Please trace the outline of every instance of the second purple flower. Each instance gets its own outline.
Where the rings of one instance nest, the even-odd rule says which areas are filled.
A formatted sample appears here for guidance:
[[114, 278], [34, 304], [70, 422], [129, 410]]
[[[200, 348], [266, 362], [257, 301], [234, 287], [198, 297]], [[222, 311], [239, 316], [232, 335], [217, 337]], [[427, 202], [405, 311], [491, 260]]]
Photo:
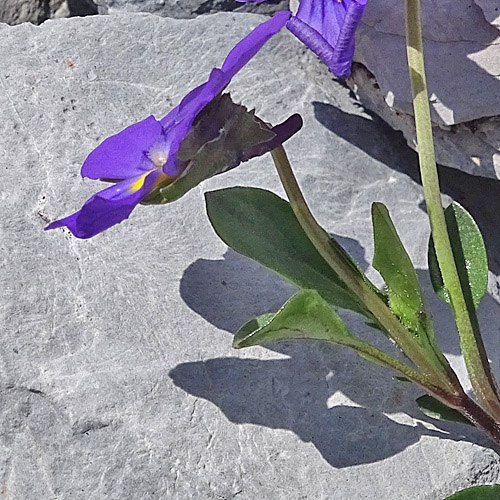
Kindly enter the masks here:
[[[335, 75], [343, 77], [349, 76], [355, 45], [355, 32], [366, 7], [367, 0], [300, 0], [298, 11], [287, 23], [287, 28], [311, 50], [326, 63], [329, 68]], [[268, 0], [236, 0], [240, 2], [262, 2]]]

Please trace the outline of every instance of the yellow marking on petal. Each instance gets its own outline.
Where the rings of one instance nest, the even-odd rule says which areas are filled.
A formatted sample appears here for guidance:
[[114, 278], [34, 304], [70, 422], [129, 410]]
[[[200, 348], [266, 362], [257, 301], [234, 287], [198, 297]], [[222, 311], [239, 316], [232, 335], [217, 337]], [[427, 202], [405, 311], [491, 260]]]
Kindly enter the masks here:
[[143, 174], [137, 180], [132, 183], [128, 189], [128, 192], [132, 194], [137, 192], [144, 185], [145, 179], [150, 172], [147, 172]]
[[[177, 176], [171, 176], [161, 173], [157, 178], [151, 187], [150, 192], [154, 190], [155, 188], [160, 187], [164, 187], [168, 185], [174, 181]], [[143, 187], [146, 177], [153, 172], [158, 169], [154, 169], [154, 170], [147, 172], [143, 174], [135, 181], [130, 185], [127, 191], [131, 194], [135, 193]]]

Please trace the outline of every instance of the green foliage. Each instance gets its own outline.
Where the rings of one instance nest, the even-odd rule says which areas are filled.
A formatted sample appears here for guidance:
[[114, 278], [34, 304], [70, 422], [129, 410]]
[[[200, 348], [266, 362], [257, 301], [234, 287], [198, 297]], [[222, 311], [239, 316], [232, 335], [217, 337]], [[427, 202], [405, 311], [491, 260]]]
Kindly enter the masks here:
[[391, 219], [387, 208], [381, 203], [372, 203], [372, 218], [374, 234], [374, 255], [373, 264], [383, 277], [387, 287], [388, 304], [391, 310], [405, 327], [414, 335], [414, 339], [428, 354], [429, 361], [434, 360], [436, 366], [443, 364], [443, 357], [435, 340], [432, 319], [425, 311], [422, 292], [415, 269], [402, 243]]
[[438, 420], [443, 420], [457, 422], [472, 425], [470, 421], [457, 411], [447, 406], [436, 399], [429, 395], [424, 395], [416, 399], [416, 401], [421, 411], [428, 417]]
[[269, 313], [260, 316], [247, 322], [238, 330], [237, 335], [243, 338], [257, 330], [258, 330], [266, 325], [275, 317], [276, 313]]
[[445, 500], [500, 500], [500, 485], [483, 485], [469, 488], [460, 491], [446, 498]]
[[[457, 267], [458, 273], [466, 301], [469, 308], [477, 308], [482, 298], [487, 293], [488, 275], [488, 265], [486, 251], [483, 239], [479, 229], [471, 215], [458, 203], [454, 202], [445, 209], [445, 217], [453, 253]], [[429, 242], [428, 260], [431, 281], [436, 294], [444, 301], [450, 305], [450, 298], [444, 284], [437, 260], [432, 237]]]
[[362, 313], [370, 317], [354, 296], [319, 254], [299, 224], [288, 202], [266, 190], [254, 188], [236, 187], [209, 192], [205, 194], [208, 217], [216, 232], [225, 243], [236, 251], [256, 261], [284, 278], [301, 289], [314, 289], [330, 304]]
[[416, 382], [425, 385], [427, 379], [421, 374], [382, 351], [359, 339], [351, 334], [342, 320], [328, 303], [314, 290], [302, 290], [287, 301], [281, 309], [275, 314], [266, 314], [247, 323], [236, 333], [232, 347], [239, 348], [258, 345], [264, 346], [278, 341], [302, 339], [325, 341], [351, 348], [362, 358], [383, 367], [395, 370], [403, 376], [403, 380]]
[[331, 342], [355, 348], [365, 343], [354, 337], [348, 330], [343, 321], [334, 311], [328, 303], [324, 301], [315, 290], [303, 290], [290, 298], [276, 314], [258, 318], [244, 325], [237, 333], [234, 338], [233, 347], [240, 348], [256, 345], [266, 345], [276, 341], [296, 339], [311, 339]]
[[386, 284], [390, 308], [407, 328], [414, 332], [418, 332], [426, 328], [423, 302], [421, 289], [415, 269], [399, 237], [386, 207], [381, 203], [372, 203], [372, 216], [375, 247], [373, 265], [381, 274]]

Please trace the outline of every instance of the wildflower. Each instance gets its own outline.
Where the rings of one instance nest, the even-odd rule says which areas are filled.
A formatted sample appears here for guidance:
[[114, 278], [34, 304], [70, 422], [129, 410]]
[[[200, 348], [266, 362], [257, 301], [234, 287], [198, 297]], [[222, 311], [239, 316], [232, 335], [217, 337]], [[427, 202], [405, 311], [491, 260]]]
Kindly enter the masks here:
[[[89, 238], [128, 218], [133, 209], [141, 202], [164, 203], [176, 199], [189, 189], [203, 180], [234, 167], [243, 161], [271, 150], [294, 134], [301, 126], [300, 116], [295, 115], [279, 126], [272, 128], [241, 106], [232, 103], [228, 96], [220, 94], [235, 75], [260, 49], [263, 45], [285, 25], [290, 16], [289, 11], [282, 11], [257, 27], [231, 50], [220, 69], [213, 69], [207, 81], [187, 94], [178, 106], [162, 119], [158, 121], [152, 116], [132, 125], [101, 143], [86, 159], [81, 170], [82, 176], [93, 179], [110, 180], [117, 183], [92, 196], [78, 212], [49, 224], [46, 229], [65, 226], [78, 238]], [[235, 121], [235, 117], [246, 122], [244, 127]], [[221, 155], [221, 147], [230, 148]], [[217, 106], [207, 106], [217, 100]], [[211, 141], [210, 147], [203, 147]]]
[[[366, 6], [367, 0], [300, 0], [298, 11], [287, 23], [287, 28], [312, 51], [325, 62], [331, 71], [338, 76], [345, 77], [350, 74], [350, 67], [354, 53], [355, 39], [355, 32]], [[240, 2], [254, 1], [261, 2], [267, 0], [236, 0]]]

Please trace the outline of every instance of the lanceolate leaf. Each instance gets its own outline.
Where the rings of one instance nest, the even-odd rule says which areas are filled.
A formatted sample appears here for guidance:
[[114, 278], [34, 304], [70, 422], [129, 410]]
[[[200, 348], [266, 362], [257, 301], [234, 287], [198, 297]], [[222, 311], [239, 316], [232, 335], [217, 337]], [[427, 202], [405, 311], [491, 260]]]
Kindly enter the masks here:
[[273, 316], [267, 315], [265, 319], [254, 320], [254, 326], [258, 327], [252, 331], [252, 326], [249, 322], [239, 330], [234, 338], [233, 347], [240, 348], [256, 345], [264, 345], [281, 340], [300, 339], [311, 339], [327, 341], [355, 348], [365, 343], [351, 335], [341, 318], [335, 313], [330, 305], [322, 299], [315, 290], [303, 290], [294, 296]]
[[323, 259], [312, 244], [298, 222], [289, 203], [269, 191], [253, 188], [236, 187], [205, 193], [207, 212], [214, 229], [225, 243], [236, 251], [260, 263], [302, 289], [315, 289], [330, 304], [362, 313], [370, 317], [336, 274]]
[[240, 348], [257, 345], [265, 345], [278, 341], [300, 339], [306, 339], [324, 341], [352, 348], [363, 358], [381, 366], [394, 369], [409, 379], [425, 384], [427, 381], [424, 376], [392, 357], [361, 340], [351, 334], [342, 320], [328, 303], [314, 290], [302, 290], [286, 302], [284, 306], [275, 314], [267, 314], [247, 323], [236, 333], [233, 343], [233, 347]]
[[380, 203], [372, 203], [372, 213], [375, 247], [373, 265], [381, 274], [387, 286], [388, 303], [391, 310], [399, 319], [404, 326], [411, 332], [415, 340], [428, 354], [428, 359], [435, 362], [438, 369], [446, 362], [435, 340], [432, 319], [425, 311], [421, 289], [415, 269], [399, 237], [386, 207]]
[[[445, 217], [454, 257], [465, 298], [470, 308], [477, 308], [482, 298], [487, 293], [488, 275], [488, 265], [486, 251], [483, 239], [479, 229], [471, 215], [458, 203], [454, 202], [445, 209]], [[428, 264], [432, 285], [437, 295], [446, 303], [450, 304], [449, 294], [444, 285], [442, 277], [437, 260], [432, 238], [429, 242]]]
[[429, 417], [438, 420], [443, 420], [457, 422], [472, 425], [462, 414], [455, 410], [448, 407], [436, 399], [429, 395], [424, 395], [416, 399], [416, 401], [419, 407], [422, 412]]
[[496, 500], [500, 499], [500, 485], [486, 485], [473, 487], [460, 491], [445, 499], [446, 500]]
[[390, 217], [388, 210], [382, 203], [372, 203], [372, 217], [374, 233], [375, 249], [373, 263], [374, 267], [380, 272], [387, 286], [387, 292], [391, 309], [406, 327], [416, 333], [427, 329], [421, 289], [415, 269], [399, 237]]

